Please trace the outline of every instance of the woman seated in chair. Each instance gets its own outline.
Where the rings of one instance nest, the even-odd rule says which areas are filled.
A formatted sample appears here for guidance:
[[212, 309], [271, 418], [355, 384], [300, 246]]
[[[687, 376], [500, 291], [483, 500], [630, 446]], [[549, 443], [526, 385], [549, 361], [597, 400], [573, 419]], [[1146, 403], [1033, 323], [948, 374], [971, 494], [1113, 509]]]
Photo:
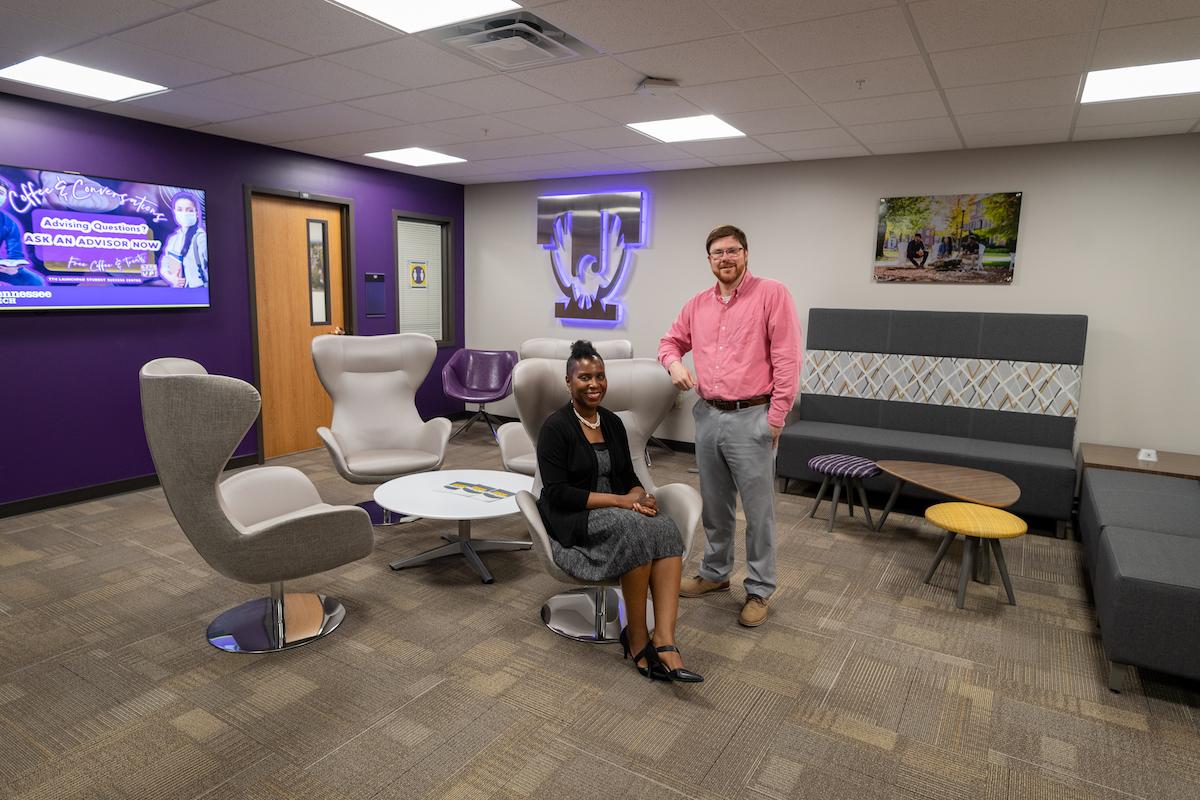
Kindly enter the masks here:
[[[625, 428], [619, 417], [600, 406], [608, 388], [603, 361], [589, 341], [574, 342], [565, 372], [572, 401], [547, 418], [538, 438], [537, 458], [544, 489], [537, 503], [551, 540], [554, 561], [567, 573], [584, 580], [605, 580], [619, 575], [629, 623], [620, 636], [626, 658], [632, 655], [638, 672], [652, 679], [697, 682], [704, 678], [685, 669], [674, 639], [684, 546], [679, 530], [670, 517], [658, 514], [654, 496], [644, 491], [632, 465]], [[646, 601], [648, 588], [654, 599], [655, 631], [651, 639], [647, 626]]]

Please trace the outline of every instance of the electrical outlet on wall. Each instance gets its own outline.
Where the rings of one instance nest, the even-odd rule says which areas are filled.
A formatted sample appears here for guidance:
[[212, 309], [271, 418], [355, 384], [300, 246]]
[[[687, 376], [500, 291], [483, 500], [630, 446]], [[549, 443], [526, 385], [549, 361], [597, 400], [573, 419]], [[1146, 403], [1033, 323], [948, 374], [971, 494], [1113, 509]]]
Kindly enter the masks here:
[[1156, 450], [1150, 449], [1140, 449], [1136, 458], [1140, 461], [1156, 462], [1158, 460]]

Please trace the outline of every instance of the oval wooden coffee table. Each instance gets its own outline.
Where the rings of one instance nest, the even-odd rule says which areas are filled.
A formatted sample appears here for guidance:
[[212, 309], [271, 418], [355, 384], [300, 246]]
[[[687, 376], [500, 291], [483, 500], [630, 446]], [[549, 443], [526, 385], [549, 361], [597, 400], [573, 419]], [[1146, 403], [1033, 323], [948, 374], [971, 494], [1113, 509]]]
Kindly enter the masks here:
[[880, 470], [897, 478], [897, 483], [888, 500], [876, 529], [882, 531], [882, 526], [905, 484], [911, 483], [962, 501], [999, 508], [1010, 506], [1020, 498], [1021, 490], [1013, 481], [998, 473], [970, 468], [925, 462], [884, 460], [875, 462]]

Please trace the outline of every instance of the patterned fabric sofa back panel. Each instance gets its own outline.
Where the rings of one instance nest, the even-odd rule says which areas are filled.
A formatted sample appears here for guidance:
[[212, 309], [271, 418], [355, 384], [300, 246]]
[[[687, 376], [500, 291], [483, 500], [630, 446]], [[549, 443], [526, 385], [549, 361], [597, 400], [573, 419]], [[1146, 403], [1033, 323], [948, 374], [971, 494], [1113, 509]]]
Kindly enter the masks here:
[[809, 313], [804, 371], [799, 415], [803, 419], [1061, 448], [1072, 448], [1087, 330], [1087, 316], [812, 308]]

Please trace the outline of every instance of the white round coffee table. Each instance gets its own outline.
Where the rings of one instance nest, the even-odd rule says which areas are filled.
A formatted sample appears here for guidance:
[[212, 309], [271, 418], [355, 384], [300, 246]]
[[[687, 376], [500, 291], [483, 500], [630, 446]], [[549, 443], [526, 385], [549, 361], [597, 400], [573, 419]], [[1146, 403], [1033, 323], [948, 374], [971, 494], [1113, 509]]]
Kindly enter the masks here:
[[[519, 490], [531, 491], [533, 484], [533, 477], [515, 473], [488, 470], [454, 469], [419, 473], [396, 478], [381, 485], [374, 492], [374, 501], [389, 511], [426, 518], [458, 521], [458, 534], [447, 534], [442, 536], [450, 543], [391, 563], [391, 568], [397, 570], [424, 563], [443, 556], [461, 554], [475, 567], [485, 584], [492, 584], [494, 580], [480, 559], [477, 553], [502, 550], [528, 550], [533, 546], [530, 541], [472, 540], [470, 533], [471, 520], [487, 519], [518, 513], [515, 494]], [[439, 490], [453, 483], [491, 487], [511, 492], [513, 496], [489, 502], [477, 499], [469, 494], [451, 494]]]

